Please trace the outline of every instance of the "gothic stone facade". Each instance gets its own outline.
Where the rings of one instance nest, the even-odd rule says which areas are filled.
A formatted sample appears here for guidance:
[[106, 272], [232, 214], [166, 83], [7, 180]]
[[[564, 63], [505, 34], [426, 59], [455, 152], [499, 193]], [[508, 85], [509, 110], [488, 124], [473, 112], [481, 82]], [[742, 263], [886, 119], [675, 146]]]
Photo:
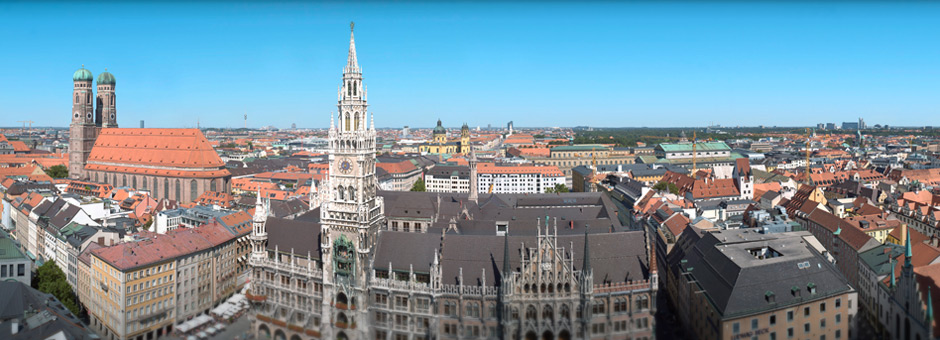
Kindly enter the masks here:
[[656, 275], [646, 232], [630, 230], [621, 223], [610, 199], [603, 194], [535, 195], [456, 194], [401, 192], [378, 192], [375, 177], [375, 129], [365, 126], [365, 89], [351, 36], [349, 55], [339, 93], [339, 125], [330, 124], [330, 177], [311, 193], [311, 203], [320, 207], [291, 220], [268, 217], [266, 202], [258, 201], [253, 222], [251, 268], [252, 332], [261, 339], [438, 339], [495, 338], [505, 339], [652, 338]]

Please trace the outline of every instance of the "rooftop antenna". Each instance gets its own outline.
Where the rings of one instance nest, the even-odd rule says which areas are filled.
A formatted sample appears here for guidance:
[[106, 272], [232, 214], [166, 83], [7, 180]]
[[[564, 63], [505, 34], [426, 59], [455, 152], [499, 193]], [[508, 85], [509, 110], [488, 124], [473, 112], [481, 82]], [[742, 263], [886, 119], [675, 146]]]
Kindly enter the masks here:
[[247, 111], [244, 115], [244, 128], [247, 129]]

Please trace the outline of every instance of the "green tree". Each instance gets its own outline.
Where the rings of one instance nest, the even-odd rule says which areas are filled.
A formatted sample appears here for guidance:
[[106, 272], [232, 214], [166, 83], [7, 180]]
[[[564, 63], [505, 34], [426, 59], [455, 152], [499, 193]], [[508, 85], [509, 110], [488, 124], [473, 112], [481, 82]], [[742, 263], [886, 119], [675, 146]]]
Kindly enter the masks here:
[[545, 192], [548, 193], [565, 193], [570, 192], [569, 188], [564, 184], [557, 184], [552, 188], [546, 188]]
[[674, 194], [678, 195], [679, 193], [678, 187], [674, 184], [670, 182], [661, 181], [652, 187], [654, 189], [660, 191], [667, 191], [673, 194]]
[[66, 276], [55, 263], [53, 259], [37, 268], [37, 272], [33, 282], [35, 288], [45, 293], [51, 294], [56, 297], [59, 301], [75, 315], [78, 316], [80, 312], [74, 293], [67, 281]]
[[425, 192], [426, 190], [425, 183], [422, 178], [417, 180], [414, 184], [410, 191], [421, 192]]
[[55, 179], [68, 177], [68, 168], [64, 165], [55, 165], [45, 170], [46, 174]]

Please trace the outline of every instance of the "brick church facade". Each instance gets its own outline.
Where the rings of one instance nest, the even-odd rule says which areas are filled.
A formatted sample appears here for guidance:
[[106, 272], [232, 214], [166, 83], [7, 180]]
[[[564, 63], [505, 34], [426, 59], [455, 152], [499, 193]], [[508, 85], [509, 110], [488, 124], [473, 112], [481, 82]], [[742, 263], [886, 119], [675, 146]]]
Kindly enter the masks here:
[[[229, 191], [231, 175], [218, 155], [199, 129], [139, 129], [119, 128], [117, 123], [115, 77], [106, 70], [95, 80], [91, 72], [83, 67], [73, 74], [73, 110], [70, 128], [69, 153], [69, 178], [110, 184], [115, 187], [130, 187], [151, 192], [153, 196], [184, 202], [194, 201], [204, 191]], [[97, 83], [97, 95], [93, 89], [93, 82]]]

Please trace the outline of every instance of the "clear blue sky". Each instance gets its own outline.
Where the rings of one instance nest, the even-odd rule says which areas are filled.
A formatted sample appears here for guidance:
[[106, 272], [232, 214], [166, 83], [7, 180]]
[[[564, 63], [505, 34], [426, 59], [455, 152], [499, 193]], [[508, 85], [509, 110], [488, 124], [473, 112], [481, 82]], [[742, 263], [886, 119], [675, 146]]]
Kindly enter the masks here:
[[203, 127], [242, 127], [242, 114], [249, 113], [249, 126], [325, 127], [336, 108], [336, 92], [346, 58], [350, 21], [355, 21], [358, 53], [378, 127], [431, 126], [440, 118], [452, 128], [466, 121], [472, 126], [501, 125], [513, 119], [517, 126], [703, 126], [712, 121], [724, 125], [798, 125], [866, 119], [869, 124], [940, 125], [940, 7], [937, 2], [894, 4], [886, 2], [767, 3], [729, 2], [539, 3], [399, 3], [367, 2], [358, 4], [285, 2], [280, 4], [211, 2], [195, 4], [161, 1], [138, 3], [0, 3], [0, 65], [4, 65], [5, 85], [0, 86], [0, 126], [18, 126], [25, 117], [43, 126], [65, 126], [69, 123], [71, 74], [83, 64], [97, 75], [107, 67], [117, 78], [118, 120], [123, 127], [136, 127], [143, 118], [149, 127], [192, 127], [199, 117]]

